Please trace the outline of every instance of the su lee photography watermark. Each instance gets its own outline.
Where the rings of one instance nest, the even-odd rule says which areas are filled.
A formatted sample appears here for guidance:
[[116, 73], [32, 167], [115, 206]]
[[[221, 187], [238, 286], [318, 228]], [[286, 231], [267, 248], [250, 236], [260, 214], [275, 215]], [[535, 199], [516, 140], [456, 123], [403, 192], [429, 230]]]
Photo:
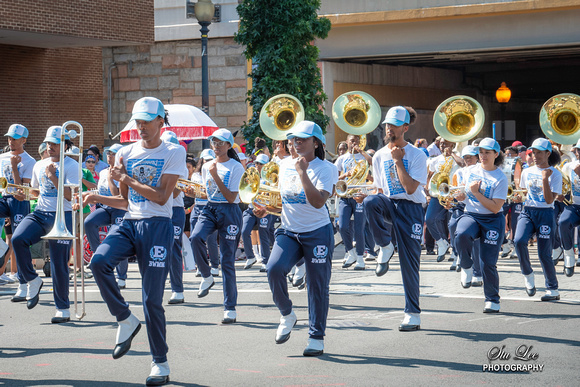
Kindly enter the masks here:
[[540, 356], [537, 352], [533, 350], [533, 346], [522, 344], [511, 350], [504, 345], [500, 347], [499, 346], [495, 346], [488, 350], [487, 355], [489, 363], [481, 365], [483, 372], [538, 372], [542, 372], [544, 368], [544, 364], [540, 364], [538, 360]]

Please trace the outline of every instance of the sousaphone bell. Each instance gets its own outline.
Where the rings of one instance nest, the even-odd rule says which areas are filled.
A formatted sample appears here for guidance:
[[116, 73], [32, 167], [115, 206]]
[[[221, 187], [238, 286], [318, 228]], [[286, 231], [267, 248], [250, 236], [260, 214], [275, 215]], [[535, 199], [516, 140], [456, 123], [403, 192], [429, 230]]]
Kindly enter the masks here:
[[541, 129], [546, 136], [553, 141], [560, 144], [575, 144], [580, 138], [580, 96], [569, 93], [555, 95], [547, 100], [542, 107], [539, 118]]
[[433, 124], [436, 131], [443, 139], [453, 142], [460, 142], [469, 140], [475, 137], [482, 130], [485, 120], [485, 114], [481, 105], [474, 99], [468, 96], [462, 95], [458, 95], [449, 98], [442, 102], [436, 109], [433, 118]]
[[340, 129], [349, 134], [361, 136], [360, 149], [364, 149], [366, 145], [366, 135], [377, 128], [381, 119], [381, 110], [379, 104], [370, 94], [360, 91], [350, 91], [339, 96], [334, 102], [332, 108], [332, 114], [334, 122]]
[[303, 106], [299, 100], [290, 94], [279, 94], [269, 99], [264, 105], [261, 110], [259, 118], [260, 125], [263, 132], [266, 136], [274, 140], [282, 141], [287, 139], [287, 132], [292, 129], [295, 125], [304, 120], [304, 110]]

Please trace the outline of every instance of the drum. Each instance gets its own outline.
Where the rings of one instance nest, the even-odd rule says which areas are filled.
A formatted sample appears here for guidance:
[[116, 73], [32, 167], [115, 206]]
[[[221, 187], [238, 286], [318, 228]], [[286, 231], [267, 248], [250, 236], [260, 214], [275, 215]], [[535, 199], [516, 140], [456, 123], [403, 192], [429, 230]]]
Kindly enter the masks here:
[[506, 158], [503, 163], [501, 167], [502, 172], [504, 173], [508, 180], [508, 185], [519, 190], [520, 184], [521, 173], [523, 168], [523, 163], [519, 157], [514, 158]]

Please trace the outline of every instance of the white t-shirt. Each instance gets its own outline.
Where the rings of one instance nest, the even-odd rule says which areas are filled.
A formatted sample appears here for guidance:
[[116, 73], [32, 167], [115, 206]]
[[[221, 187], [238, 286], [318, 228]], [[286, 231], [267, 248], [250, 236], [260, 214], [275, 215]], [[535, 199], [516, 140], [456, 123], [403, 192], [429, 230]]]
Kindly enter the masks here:
[[[217, 172], [227, 189], [233, 192], [239, 192], [239, 184], [244, 171], [242, 164], [233, 159], [230, 158], [227, 162], [223, 163], [216, 162], [217, 166]], [[220, 191], [217, 185], [208, 170], [211, 162], [203, 164], [202, 171], [202, 180], [206, 188], [208, 198], [208, 202], [215, 203], [229, 203]], [[239, 195], [237, 195], [234, 203], [240, 203]]]
[[[110, 169], [109, 168], [102, 170], [99, 174], [99, 179], [97, 185], [99, 195], [106, 196], [112, 196], [112, 192], [110, 190], [108, 181], [109, 173]], [[113, 180], [114, 185], [118, 188], [119, 186], [119, 182], [115, 180]]]
[[441, 151], [440, 150], [434, 142], [427, 147], [427, 151], [428, 151], [430, 157], [433, 157], [441, 155]]
[[423, 151], [408, 143], [404, 148], [403, 164], [410, 177], [420, 184], [412, 195], [407, 194], [399, 179], [396, 169], [396, 165], [391, 155], [391, 149], [386, 145], [374, 154], [372, 165], [373, 171], [374, 183], [378, 188], [382, 188], [385, 195], [393, 199], [405, 199], [417, 203], [426, 203], [426, 199], [423, 188], [427, 181], [427, 157]]
[[[17, 168], [21, 179], [32, 179], [33, 170], [36, 160], [30, 156], [25, 150], [24, 152], [19, 155], [21, 157], [21, 161], [18, 163]], [[0, 155], [0, 176], [5, 177], [10, 185], [15, 183], [12, 171], [12, 165], [10, 160], [12, 156], [11, 152], [7, 152]], [[11, 188], [7, 187], [5, 192], [8, 196], [18, 190], [15, 188]]]
[[580, 177], [573, 171], [580, 163], [579, 161], [574, 161], [565, 164], [562, 169], [564, 174], [570, 179], [572, 195], [572, 200], [574, 204], [580, 205]]
[[[522, 171], [520, 183], [520, 187], [528, 190], [524, 206], [543, 208], [554, 208], [554, 202], [547, 204], [544, 197], [543, 186], [542, 171], [543, 169], [536, 166], [532, 166]], [[551, 192], [558, 194], [561, 194], [562, 190], [562, 175], [555, 167], [549, 167], [552, 171], [551, 175], [548, 179]]]
[[[313, 231], [330, 223], [330, 219], [327, 207], [323, 206], [317, 209], [308, 202], [299, 176], [295, 166], [297, 159], [286, 158], [280, 163], [279, 186], [282, 200], [281, 227], [289, 231], [302, 233]], [[325, 160], [321, 160], [317, 157], [309, 163], [307, 170], [307, 175], [312, 182], [316, 189], [325, 191], [332, 195], [334, 185], [338, 180], [338, 171], [335, 165]]]
[[[142, 148], [142, 140], [125, 147], [117, 151], [115, 164], [118, 164], [121, 156], [123, 159], [123, 163], [129, 176], [143, 184], [159, 188], [162, 175], [167, 174], [181, 176], [185, 167], [184, 162], [186, 156], [184, 148], [179, 145], [163, 142], [157, 147], [152, 149]], [[133, 189], [129, 187], [128, 198], [128, 211], [125, 215], [125, 219], [141, 219], [155, 217], [163, 217], [172, 218], [172, 210], [173, 202], [172, 194], [164, 205], [157, 204], [142, 196]]]
[[[37, 162], [34, 167], [33, 170], [31, 182], [31, 186], [40, 190], [40, 195], [38, 199], [37, 210], [49, 212], [55, 212], [57, 207], [57, 202], [58, 190], [47, 176], [46, 171], [47, 166], [53, 163], [50, 157]], [[69, 157], [65, 157], [64, 162], [64, 184], [79, 185], [78, 172], [78, 162]], [[65, 199], [64, 200], [64, 207], [65, 211], [72, 211], [71, 202]], [[60, 162], [56, 162], [57, 170], [57, 176], [60, 177], [59, 170]]]
[[463, 180], [465, 187], [466, 198], [464, 202], [466, 205], [465, 212], [484, 214], [493, 214], [493, 212], [484, 207], [474, 195], [470, 191], [469, 186], [474, 182], [481, 181], [480, 191], [486, 198], [493, 199], [500, 199], [505, 200], [507, 197], [508, 182], [506, 177], [500, 168], [490, 171], [484, 170], [481, 164], [478, 164], [464, 168], [463, 176]]
[[349, 151], [339, 157], [336, 161], [335, 164], [338, 170], [339, 174], [342, 174], [351, 171], [355, 166], [355, 161], [359, 162], [362, 160], [366, 160], [362, 154], [358, 153], [353, 155]]
[[[182, 190], [178, 195], [178, 196], [173, 198], [173, 207], [180, 207], [184, 208], [185, 207], [184, 202], [184, 198], [185, 194]], [[186, 161], [184, 158], [183, 163], [183, 169], [181, 175], [178, 177], [181, 179], [188, 179], [188, 171], [186, 165]]]

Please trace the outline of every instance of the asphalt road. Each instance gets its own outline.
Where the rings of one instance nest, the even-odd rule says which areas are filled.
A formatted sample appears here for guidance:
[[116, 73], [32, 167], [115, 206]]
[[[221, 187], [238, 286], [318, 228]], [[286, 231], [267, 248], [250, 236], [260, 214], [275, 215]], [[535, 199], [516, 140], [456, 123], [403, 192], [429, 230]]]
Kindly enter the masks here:
[[[483, 288], [462, 289], [459, 282], [459, 273], [449, 271], [449, 262], [435, 263], [435, 256], [422, 256], [421, 273], [421, 331], [400, 333], [397, 328], [403, 317], [403, 304], [401, 277], [396, 256], [391, 262], [391, 270], [383, 277], [375, 277], [373, 262], [364, 273], [340, 269], [340, 262], [345, 251], [341, 246], [336, 250], [331, 287], [331, 302], [324, 356], [306, 359], [302, 354], [308, 336], [306, 291], [293, 291], [291, 295], [299, 321], [288, 343], [276, 346], [274, 339], [280, 315], [272, 302], [265, 275], [256, 268], [243, 271], [243, 263], [238, 263], [238, 323], [231, 325], [221, 325], [223, 296], [220, 277], [207, 298], [197, 299], [196, 294], [199, 281], [192, 272], [184, 274], [186, 304], [167, 306], [169, 358], [172, 386], [359, 386], [476, 385], [579, 386], [578, 370], [580, 349], [580, 273], [569, 279], [562, 274], [562, 263], [557, 267], [562, 299], [558, 302], [542, 302], [538, 300], [544, 292], [541, 268], [534, 250], [532, 256], [539, 294], [531, 298], [526, 295], [517, 260], [500, 259], [501, 313], [495, 315], [483, 314]], [[87, 280], [86, 318], [59, 325], [50, 324], [54, 311], [50, 279], [43, 277], [45, 283], [39, 305], [29, 312], [25, 305], [9, 302], [16, 285], [0, 286], [0, 386], [124, 386], [143, 385], [150, 370], [150, 358], [146, 329], [142, 330], [135, 339], [131, 351], [118, 361], [111, 358], [117, 326], [101, 299], [93, 280]], [[127, 289], [123, 293], [135, 314], [143, 320], [139, 274], [135, 264], [131, 264]], [[483, 372], [490, 365], [494, 367], [508, 367], [509, 371]]]

